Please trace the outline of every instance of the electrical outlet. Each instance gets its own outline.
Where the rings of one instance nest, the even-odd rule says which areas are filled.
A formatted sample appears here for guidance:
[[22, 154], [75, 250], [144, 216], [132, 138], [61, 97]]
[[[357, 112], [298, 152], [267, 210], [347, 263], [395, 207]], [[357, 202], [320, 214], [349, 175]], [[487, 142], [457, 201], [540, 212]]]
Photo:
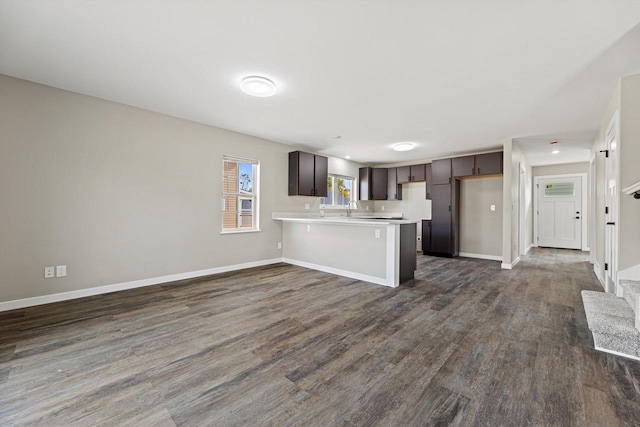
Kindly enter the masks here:
[[369, 210], [369, 206], [367, 204], [366, 208], [367, 212]]
[[375, 238], [378, 239], [379, 239], [381, 235], [380, 230], [381, 229], [375, 229]]
[[383, 204], [381, 207], [382, 212], [383, 211], [385, 210], [385, 206]]
[[54, 269], [56, 269], [52, 266], [53, 267], [45, 267], [44, 272], [44, 277], [47, 278], [51, 278], [55, 277], [54, 273]]
[[310, 205], [309, 203], [305, 203], [305, 210], [309, 210], [310, 209]]
[[277, 244], [277, 248], [280, 249], [282, 249], [282, 242], [278, 242]]
[[67, 266], [65, 265], [59, 265], [61, 266], [56, 266], [56, 277], [63, 277], [67, 276]]
[[491, 211], [495, 211], [496, 209], [496, 205], [491, 205], [490, 208]]

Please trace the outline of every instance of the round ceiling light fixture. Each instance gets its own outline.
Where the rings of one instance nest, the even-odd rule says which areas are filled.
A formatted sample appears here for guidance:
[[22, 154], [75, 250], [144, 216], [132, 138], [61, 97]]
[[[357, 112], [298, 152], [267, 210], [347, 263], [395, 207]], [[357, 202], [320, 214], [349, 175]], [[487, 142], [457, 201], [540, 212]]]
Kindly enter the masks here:
[[398, 151], [409, 151], [415, 148], [415, 144], [411, 142], [400, 142], [402, 143], [397, 143], [392, 146], [393, 150]]
[[345, 159], [349, 160], [347, 159], [351, 159], [351, 156], [350, 155], [346, 155], [345, 158]]
[[257, 97], [268, 97], [274, 95], [276, 92], [276, 86], [274, 82], [269, 79], [265, 77], [259, 76], [249, 76], [242, 79], [240, 85], [242, 91], [249, 95]]
[[556, 149], [557, 150], [553, 150], [552, 153], [553, 154], [559, 154], [560, 152], [560, 151]]

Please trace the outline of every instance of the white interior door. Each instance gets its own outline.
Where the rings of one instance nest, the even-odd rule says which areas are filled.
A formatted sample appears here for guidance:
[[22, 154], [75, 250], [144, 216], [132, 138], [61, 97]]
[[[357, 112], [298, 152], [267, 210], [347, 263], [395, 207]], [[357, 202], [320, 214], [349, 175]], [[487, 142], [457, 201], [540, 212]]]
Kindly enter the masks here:
[[617, 125], [616, 117], [615, 116], [608, 128], [606, 138], [608, 151], [605, 163], [606, 188], [605, 201], [605, 291], [612, 293], [617, 293], [616, 285], [617, 267], [617, 216], [618, 206], [617, 183], [617, 150], [618, 146]]
[[582, 177], [569, 177], [567, 178], [558, 178], [540, 179], [538, 189], [538, 222], [539, 246], [572, 249], [581, 249], [582, 241]]

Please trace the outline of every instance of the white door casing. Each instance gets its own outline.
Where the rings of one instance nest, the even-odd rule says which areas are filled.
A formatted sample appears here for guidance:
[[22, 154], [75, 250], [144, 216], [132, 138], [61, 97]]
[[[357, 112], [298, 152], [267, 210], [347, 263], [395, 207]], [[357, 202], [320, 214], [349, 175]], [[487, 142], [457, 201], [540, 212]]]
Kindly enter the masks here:
[[582, 220], [583, 216], [582, 205], [582, 181], [580, 177], [569, 177], [565, 178], [541, 178], [538, 183], [538, 246], [572, 249], [582, 249]]
[[604, 265], [605, 288], [606, 292], [613, 293], [621, 297], [621, 293], [617, 286], [617, 281], [618, 247], [617, 243], [618, 239], [617, 233], [618, 227], [618, 208], [619, 204], [617, 187], [618, 177], [618, 155], [619, 151], [618, 114], [616, 111], [607, 129], [606, 135], [605, 184], [605, 267]]

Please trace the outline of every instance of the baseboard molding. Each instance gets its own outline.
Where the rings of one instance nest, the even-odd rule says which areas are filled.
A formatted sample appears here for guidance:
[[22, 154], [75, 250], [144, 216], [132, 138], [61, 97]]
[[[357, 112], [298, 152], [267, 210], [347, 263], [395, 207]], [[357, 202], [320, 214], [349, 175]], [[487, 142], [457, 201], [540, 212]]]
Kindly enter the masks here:
[[353, 272], [334, 268], [316, 264], [287, 258], [283, 258], [282, 261], [283, 262], [302, 267], [324, 272], [368, 282], [385, 286], [394, 287], [394, 285], [387, 282], [387, 280], [382, 278]]
[[525, 249], [524, 255], [528, 254], [528, 253], [534, 246], [535, 245], [531, 244]]
[[640, 358], [637, 357], [629, 354], [619, 352], [601, 347], [597, 345], [594, 345], [594, 348], [599, 351], [630, 359], [638, 361], [640, 361]]
[[512, 263], [508, 264], [506, 263], [502, 263], [501, 266], [502, 269], [508, 269], [510, 270], [518, 264], [520, 260], [520, 257], [517, 257]]
[[497, 261], [502, 261], [502, 256], [498, 256], [481, 254], [469, 253], [463, 252], [459, 252], [459, 256], [464, 257], [481, 259]]
[[133, 281], [78, 290], [9, 301], [4, 302], [0, 302], [0, 312], [57, 302], [98, 295], [120, 291], [166, 283], [216, 274], [283, 262], [282, 258], [270, 259], [207, 269]]
[[606, 289], [604, 279], [602, 275], [602, 271], [601, 267], [596, 260], [593, 265], [594, 272], [601, 285], [603, 289]]

